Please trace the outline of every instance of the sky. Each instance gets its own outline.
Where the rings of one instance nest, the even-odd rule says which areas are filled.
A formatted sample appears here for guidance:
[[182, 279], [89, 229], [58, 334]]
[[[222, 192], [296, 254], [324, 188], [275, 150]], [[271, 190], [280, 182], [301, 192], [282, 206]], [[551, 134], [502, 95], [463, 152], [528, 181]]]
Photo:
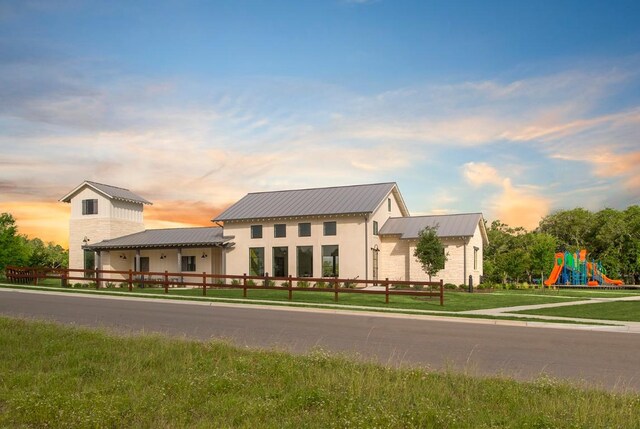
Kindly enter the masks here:
[[542, 217], [556, 210], [583, 207], [594, 211], [607, 207], [622, 209], [640, 202], [640, 1], [416, 1], [402, 0], [180, 1], [0, 0], [0, 211], [13, 213], [21, 234], [67, 244], [69, 207], [58, 200], [86, 179], [127, 188], [155, 203], [144, 208], [147, 228], [211, 225], [211, 219], [248, 192], [395, 181], [412, 215], [469, 212], [482, 212], [488, 221], [498, 219], [513, 226], [535, 228]]

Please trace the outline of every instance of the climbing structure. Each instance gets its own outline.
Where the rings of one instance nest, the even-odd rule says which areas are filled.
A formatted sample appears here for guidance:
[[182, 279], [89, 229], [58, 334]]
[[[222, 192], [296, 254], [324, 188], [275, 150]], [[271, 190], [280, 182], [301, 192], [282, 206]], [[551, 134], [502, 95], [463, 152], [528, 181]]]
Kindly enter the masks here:
[[546, 286], [557, 285], [587, 285], [591, 286], [606, 285], [614, 285], [618, 286], [624, 283], [620, 280], [613, 280], [607, 277], [604, 269], [600, 261], [589, 261], [587, 257], [588, 252], [584, 249], [578, 253], [560, 252], [555, 255], [554, 267], [549, 277], [544, 283]]

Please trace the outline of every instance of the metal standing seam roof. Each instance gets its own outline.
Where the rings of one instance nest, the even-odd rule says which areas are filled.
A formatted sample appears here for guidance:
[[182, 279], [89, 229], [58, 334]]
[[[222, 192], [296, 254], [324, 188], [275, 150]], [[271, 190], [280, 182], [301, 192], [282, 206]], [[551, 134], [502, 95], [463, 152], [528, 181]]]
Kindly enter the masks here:
[[86, 249], [93, 250], [125, 249], [138, 248], [153, 248], [186, 247], [213, 246], [225, 244], [235, 237], [231, 236], [223, 237], [223, 228], [219, 227], [195, 227], [189, 228], [152, 229], [116, 238], [85, 246]]
[[215, 218], [214, 221], [225, 221], [304, 216], [371, 213], [376, 209], [392, 190], [397, 189], [396, 182], [321, 188], [262, 192], [248, 194]]
[[426, 227], [433, 227], [438, 226], [437, 233], [438, 237], [468, 237], [473, 236], [479, 223], [483, 218], [481, 213], [468, 213], [466, 214], [436, 215], [395, 218], [389, 218], [379, 230], [379, 235], [400, 235], [400, 239], [413, 239], [418, 238], [420, 231]]
[[139, 203], [152, 205], [152, 203], [127, 189], [90, 181], [85, 181], [61, 199], [64, 202], [69, 202], [71, 197], [85, 185], [87, 185], [113, 199], [127, 201], [139, 202]]

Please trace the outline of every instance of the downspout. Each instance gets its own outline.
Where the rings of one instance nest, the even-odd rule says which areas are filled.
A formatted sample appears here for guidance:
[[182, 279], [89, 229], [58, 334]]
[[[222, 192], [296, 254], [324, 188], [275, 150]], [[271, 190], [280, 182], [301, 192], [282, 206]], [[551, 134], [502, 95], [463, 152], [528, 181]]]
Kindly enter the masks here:
[[365, 244], [364, 248], [365, 254], [365, 280], [369, 281], [368, 280], [368, 229], [368, 216], [366, 215], [364, 216], [365, 222]]

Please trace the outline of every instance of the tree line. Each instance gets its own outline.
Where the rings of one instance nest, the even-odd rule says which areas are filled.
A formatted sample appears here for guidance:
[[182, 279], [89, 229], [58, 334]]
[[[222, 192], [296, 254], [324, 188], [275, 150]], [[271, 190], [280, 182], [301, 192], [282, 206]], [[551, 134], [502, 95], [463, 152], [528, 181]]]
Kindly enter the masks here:
[[7, 213], [0, 213], [0, 275], [4, 275], [5, 267], [11, 265], [17, 266], [48, 267], [56, 268], [63, 267], [68, 267], [68, 251], [61, 246], [51, 242], [45, 244], [40, 238], [35, 238], [31, 239], [24, 235], [18, 234], [18, 229], [15, 220], [11, 214]]
[[501, 283], [518, 282], [531, 282], [535, 279], [546, 278], [550, 273], [554, 263], [554, 254], [561, 251], [578, 252], [585, 248], [589, 253], [589, 259], [601, 260], [609, 278], [620, 278], [627, 284], [640, 284], [640, 206], [634, 205], [624, 210], [606, 209], [594, 212], [581, 208], [557, 211], [544, 217], [534, 231], [528, 231], [521, 227], [512, 227], [497, 220], [486, 226], [489, 244], [484, 250], [484, 280]]

